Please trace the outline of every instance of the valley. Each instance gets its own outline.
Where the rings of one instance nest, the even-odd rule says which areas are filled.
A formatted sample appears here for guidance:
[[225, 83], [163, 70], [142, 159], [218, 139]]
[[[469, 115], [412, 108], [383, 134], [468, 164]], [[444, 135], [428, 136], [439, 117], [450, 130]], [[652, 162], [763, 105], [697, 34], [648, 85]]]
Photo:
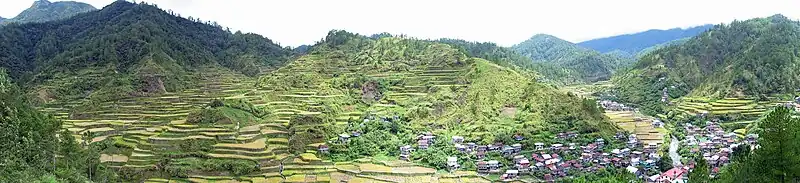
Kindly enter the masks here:
[[0, 182], [107, 182], [190, 183], [421, 182], [459, 183], [464, 182], [780, 182], [800, 180], [800, 144], [800, 88], [797, 66], [800, 60], [800, 22], [781, 15], [697, 27], [647, 31], [576, 42], [540, 32], [511, 46], [452, 38], [420, 38], [386, 32], [370, 35], [333, 29], [312, 44], [289, 47], [255, 33], [244, 32], [158, 6], [150, 2], [115, 1], [98, 9], [87, 3], [39, 0], [13, 18], [0, 20], [0, 135]]

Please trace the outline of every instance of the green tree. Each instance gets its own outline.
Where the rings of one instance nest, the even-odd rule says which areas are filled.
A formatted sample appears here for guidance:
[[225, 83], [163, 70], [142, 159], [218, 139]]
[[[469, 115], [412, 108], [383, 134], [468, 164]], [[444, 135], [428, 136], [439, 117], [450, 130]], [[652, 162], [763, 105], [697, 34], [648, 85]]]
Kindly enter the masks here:
[[665, 172], [673, 168], [672, 161], [671, 157], [669, 156], [663, 156], [658, 162], [658, 168], [661, 172]]
[[694, 158], [696, 159], [696, 163], [694, 169], [690, 172], [688, 177], [690, 182], [697, 183], [706, 183], [710, 181], [709, 166], [706, 161], [701, 157], [697, 157], [699, 158]]

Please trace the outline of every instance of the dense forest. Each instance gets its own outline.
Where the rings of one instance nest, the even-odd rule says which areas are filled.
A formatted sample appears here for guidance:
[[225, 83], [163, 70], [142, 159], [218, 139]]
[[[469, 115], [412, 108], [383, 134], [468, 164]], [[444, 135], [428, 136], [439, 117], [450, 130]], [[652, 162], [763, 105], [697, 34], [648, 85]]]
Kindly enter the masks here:
[[96, 8], [88, 4], [84, 3], [70, 1], [50, 2], [47, 0], [37, 0], [31, 7], [25, 10], [15, 17], [10, 19], [4, 19], [0, 16], [0, 25], [12, 23], [44, 22], [68, 18], [78, 14], [96, 10]]
[[667, 30], [650, 30], [638, 33], [621, 35], [604, 38], [595, 39], [577, 43], [580, 46], [593, 49], [603, 53], [615, 52], [616, 51], [628, 54], [629, 55], [635, 55], [648, 48], [675, 40], [686, 38], [693, 37], [713, 27], [713, 25], [704, 25], [683, 29], [679, 28], [675, 28]]
[[775, 15], [767, 18], [759, 18], [743, 21], [735, 21], [727, 25], [718, 25], [708, 31], [681, 44], [660, 49], [644, 56], [632, 69], [615, 77], [618, 96], [626, 102], [640, 104], [657, 112], [662, 89], [667, 87], [671, 99], [687, 95], [717, 98], [722, 97], [760, 97], [766, 95], [795, 92], [800, 86], [800, 70], [796, 69], [800, 61], [800, 22], [790, 20], [782, 15]]
[[3, 106], [0, 110], [0, 129], [4, 129], [0, 133], [0, 157], [0, 182], [31, 182], [35, 181], [48, 182], [85, 182], [89, 181], [102, 182], [112, 182], [116, 181], [116, 175], [99, 162], [99, 149], [106, 144], [101, 143], [87, 144], [79, 144], [69, 132], [61, 127], [61, 122], [37, 110], [28, 104], [28, 100], [19, 88], [11, 82], [4, 69], [0, 67], [0, 102]]
[[592, 82], [605, 80], [611, 77], [615, 70], [626, 66], [632, 63], [631, 59], [620, 58], [615, 55], [602, 54], [596, 51], [578, 46], [569, 42], [550, 35], [538, 34], [527, 40], [511, 47], [516, 52], [532, 59], [534, 63], [541, 63], [535, 65], [534, 68], [547, 78], [554, 81], [560, 81], [566, 84]]
[[515, 52], [515, 51], [509, 48], [499, 46], [494, 43], [488, 42], [473, 42], [457, 39], [449, 39], [445, 38], [443, 39], [435, 40], [438, 42], [452, 45], [462, 50], [468, 55], [472, 57], [482, 58], [504, 66], [518, 66], [524, 68], [532, 67], [534, 64], [531, 59]]
[[[155, 93], [167, 91], [175, 91], [190, 85], [192, 78], [184, 73], [198, 67], [221, 66], [252, 76], [258, 74], [264, 68], [281, 66], [293, 52], [259, 35], [239, 32], [233, 33], [214, 22], [205, 22], [196, 18], [182, 18], [170, 12], [166, 12], [153, 5], [131, 3], [124, 1], [117, 1], [100, 10], [77, 15], [68, 19], [41, 23], [13, 24], [0, 29], [0, 66], [8, 68], [11, 77], [16, 81], [25, 85], [27, 90], [35, 90], [41, 96], [52, 96], [47, 98], [89, 98], [102, 100], [124, 96], [134, 93]], [[61, 79], [67, 80], [80, 76], [89, 76], [85, 78], [62, 82], [68, 84], [54, 89], [36, 89], [42, 85], [56, 85], [48, 82]]]

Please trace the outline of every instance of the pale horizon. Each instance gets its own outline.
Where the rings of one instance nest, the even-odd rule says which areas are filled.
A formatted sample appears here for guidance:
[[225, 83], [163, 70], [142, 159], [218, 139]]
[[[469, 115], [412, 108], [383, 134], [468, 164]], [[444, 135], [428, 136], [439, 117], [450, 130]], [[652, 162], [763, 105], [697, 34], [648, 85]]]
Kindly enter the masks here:
[[[328, 31], [335, 29], [367, 35], [385, 32], [423, 39], [451, 38], [482, 42], [492, 42], [502, 46], [511, 46], [538, 34], [549, 34], [575, 43], [593, 39], [640, 32], [656, 29], [686, 28], [708, 24], [730, 23], [734, 20], [743, 20], [781, 14], [797, 21], [800, 14], [795, 8], [800, 7], [800, 0], [767, 0], [755, 1], [733, 0], [709, 0], [705, 1], [683, 0], [648, 2], [633, 0], [592, 1], [588, 0], [569, 0], [553, 2], [509, 1], [464, 1], [448, 0], [432, 1], [428, 0], [388, 1], [351, 0], [341, 1], [310, 0], [306, 1], [245, 1], [241, 0], [221, 1], [161, 0], [144, 0], [165, 10], [171, 10], [183, 17], [194, 17], [217, 22], [224, 27], [230, 27], [232, 31], [237, 31], [257, 33], [285, 46], [309, 45], [324, 38]], [[15, 0], [4, 3], [0, 10], [0, 17], [12, 18], [33, 4], [34, 0]], [[115, 0], [75, 0], [90, 4], [100, 9]]]

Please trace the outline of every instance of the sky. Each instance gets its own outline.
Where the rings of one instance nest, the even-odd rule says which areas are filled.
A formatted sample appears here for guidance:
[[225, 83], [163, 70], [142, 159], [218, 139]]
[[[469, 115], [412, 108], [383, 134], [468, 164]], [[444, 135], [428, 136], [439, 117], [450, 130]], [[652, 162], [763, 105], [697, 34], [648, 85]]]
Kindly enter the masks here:
[[[331, 29], [338, 29], [368, 35], [385, 32], [426, 39], [455, 38], [473, 41], [494, 42], [502, 46], [511, 46], [538, 34], [550, 34], [572, 42], [577, 42], [598, 38], [644, 31], [651, 29], [668, 29], [678, 27], [684, 28], [706, 24], [728, 23], [734, 20], [744, 20], [757, 17], [765, 17], [780, 13], [797, 21], [800, 16], [800, 0], [570, 0], [381, 0], [143, 0], [164, 9], [170, 9], [184, 17], [190, 16], [217, 22], [221, 25], [236, 30], [260, 34], [284, 46], [297, 46], [321, 40]], [[1, 0], [0, 16], [10, 18], [32, 5], [34, 0]], [[101, 8], [115, 0], [75, 0]]]

